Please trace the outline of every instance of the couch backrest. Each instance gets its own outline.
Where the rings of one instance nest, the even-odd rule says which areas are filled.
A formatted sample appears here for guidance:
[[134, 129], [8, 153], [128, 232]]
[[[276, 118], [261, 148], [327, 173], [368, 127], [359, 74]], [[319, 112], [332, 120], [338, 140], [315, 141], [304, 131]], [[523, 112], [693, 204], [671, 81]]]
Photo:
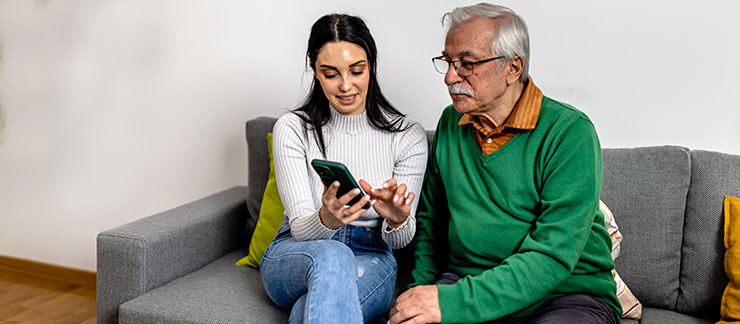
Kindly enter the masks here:
[[679, 293], [679, 280], [685, 209], [691, 171], [689, 150], [682, 147], [663, 146], [626, 149], [603, 149], [604, 173], [604, 181], [601, 198], [611, 210], [624, 238], [621, 244], [621, 254], [615, 261], [617, 271], [638, 299], [646, 306], [668, 309], [674, 309]]
[[249, 213], [249, 217], [246, 222], [246, 226], [243, 246], [248, 247], [253, 230], [257, 223], [263, 195], [269, 174], [269, 158], [267, 146], [267, 134], [271, 132], [277, 119], [270, 117], [257, 117], [246, 122], [245, 128], [247, 147], [247, 184], [249, 192], [247, 198], [247, 208]]
[[[685, 147], [663, 146], [653, 147], [603, 149], [604, 169], [604, 182], [601, 198], [611, 210], [624, 237], [621, 246], [621, 255], [616, 261], [617, 270], [638, 299], [646, 306], [677, 310], [682, 313], [708, 318], [717, 318], [722, 291], [727, 282], [723, 267], [724, 249], [722, 242], [723, 232], [722, 200], [725, 195], [740, 197], [740, 156], [706, 151], [691, 151]], [[260, 117], [246, 122], [246, 136], [248, 147], [248, 180], [249, 192], [247, 204], [250, 215], [245, 232], [250, 233], [256, 223], [269, 170], [266, 137], [276, 122], [276, 118]], [[434, 132], [427, 131], [428, 139], [430, 143]]]
[[694, 150], [690, 152], [691, 158], [691, 184], [688, 191], [684, 227], [684, 236], [681, 252], [680, 288], [676, 308], [681, 313], [701, 315], [709, 314], [708, 318], [718, 319], [721, 297], [728, 280], [724, 270], [724, 258], [725, 250], [723, 242], [724, 232], [724, 218], [723, 201], [725, 196], [740, 197], [740, 156], [708, 151]]
[[611, 210], [624, 237], [621, 246], [621, 256], [615, 261], [616, 269], [638, 299], [647, 306], [671, 309], [682, 313], [705, 318], [718, 319], [722, 291], [728, 280], [724, 272], [723, 221], [723, 196], [740, 196], [740, 156], [706, 151], [691, 151], [685, 147], [663, 146], [626, 149], [604, 149], [604, 183], [601, 198]]

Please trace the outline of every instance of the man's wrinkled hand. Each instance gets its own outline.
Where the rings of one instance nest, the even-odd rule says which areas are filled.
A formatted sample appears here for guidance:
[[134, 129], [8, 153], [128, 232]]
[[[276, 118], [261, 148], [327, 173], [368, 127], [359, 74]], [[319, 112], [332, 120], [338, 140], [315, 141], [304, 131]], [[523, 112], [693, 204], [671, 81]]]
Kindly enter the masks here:
[[441, 323], [441, 313], [438, 298], [438, 290], [436, 285], [426, 285], [414, 287], [408, 290], [403, 293], [397, 298], [396, 303], [390, 310], [388, 324], [408, 324], [437, 323]]

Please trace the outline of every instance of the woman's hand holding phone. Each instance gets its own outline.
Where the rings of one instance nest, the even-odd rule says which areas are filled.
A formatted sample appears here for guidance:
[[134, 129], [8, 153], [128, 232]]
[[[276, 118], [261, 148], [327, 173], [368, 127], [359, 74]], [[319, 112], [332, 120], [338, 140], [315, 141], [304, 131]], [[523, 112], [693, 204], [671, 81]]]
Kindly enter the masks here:
[[413, 200], [415, 196], [413, 192], [409, 192], [407, 197], [406, 192], [407, 188], [406, 184], [398, 184], [397, 180], [393, 178], [384, 182], [382, 188], [374, 189], [364, 180], [360, 180], [359, 184], [366, 194], [371, 197], [370, 202], [376, 212], [382, 217], [386, 219], [391, 227], [396, 228], [403, 224], [409, 216]]
[[319, 211], [320, 220], [328, 229], [338, 229], [348, 224], [358, 218], [366, 211], [363, 207], [370, 199], [370, 195], [366, 195], [360, 199], [353, 205], [345, 207], [352, 199], [360, 194], [360, 189], [355, 189], [351, 190], [337, 199], [336, 195], [341, 183], [337, 181], [333, 181], [324, 191], [322, 195], [322, 206]]

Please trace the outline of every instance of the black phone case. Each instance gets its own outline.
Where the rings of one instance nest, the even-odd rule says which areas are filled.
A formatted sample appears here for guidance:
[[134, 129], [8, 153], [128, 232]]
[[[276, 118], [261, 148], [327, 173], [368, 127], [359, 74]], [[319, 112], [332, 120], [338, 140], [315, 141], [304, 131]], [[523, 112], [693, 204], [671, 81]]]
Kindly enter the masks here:
[[[340, 185], [337, 191], [336, 197], [338, 198], [355, 188], [360, 188], [358, 184], [353, 177], [345, 165], [339, 162], [330, 161], [318, 159], [315, 159], [310, 162], [312, 166], [319, 176], [326, 187], [335, 181], [339, 181]], [[348, 204], [350, 206], [356, 203], [365, 196], [361, 189], [360, 194], [351, 200]], [[369, 210], [370, 204], [367, 203], [362, 207]]]

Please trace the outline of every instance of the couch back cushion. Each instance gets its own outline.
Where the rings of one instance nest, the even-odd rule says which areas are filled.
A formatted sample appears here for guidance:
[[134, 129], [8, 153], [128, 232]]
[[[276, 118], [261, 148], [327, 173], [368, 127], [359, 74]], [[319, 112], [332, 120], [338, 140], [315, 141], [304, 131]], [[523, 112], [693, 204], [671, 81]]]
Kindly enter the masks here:
[[694, 150], [691, 154], [691, 184], [688, 191], [681, 264], [680, 287], [676, 310], [683, 313], [706, 318], [718, 319], [722, 294], [728, 280], [723, 269], [724, 258], [723, 231], [724, 217], [723, 204], [724, 196], [740, 197], [740, 156], [708, 151]]
[[684, 219], [686, 200], [691, 174], [690, 156], [687, 148], [670, 146], [623, 149], [603, 149], [604, 173], [604, 181], [601, 198], [610, 208], [624, 238], [621, 244], [621, 256], [614, 261], [619, 274], [630, 287], [635, 296], [646, 306], [670, 309], [675, 307], [679, 291], [679, 281]]
[[249, 213], [249, 217], [246, 221], [246, 227], [244, 233], [243, 246], [248, 248], [252, 233], [257, 223], [260, 208], [264, 192], [270, 171], [269, 162], [269, 158], [266, 138], [268, 133], [272, 132], [273, 127], [277, 120], [276, 118], [268, 117], [259, 117], [248, 121], [247, 120], [245, 128], [247, 145], [247, 182], [249, 191], [247, 198], [247, 209]]

